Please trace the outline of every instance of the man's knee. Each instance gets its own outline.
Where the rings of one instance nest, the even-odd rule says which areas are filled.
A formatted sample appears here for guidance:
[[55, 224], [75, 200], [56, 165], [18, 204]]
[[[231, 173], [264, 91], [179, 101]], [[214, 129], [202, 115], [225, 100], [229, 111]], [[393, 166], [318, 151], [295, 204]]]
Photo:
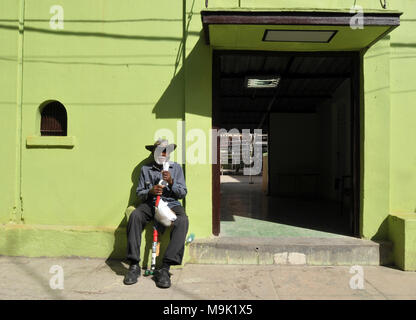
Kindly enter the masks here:
[[177, 219], [174, 222], [174, 226], [183, 226], [187, 227], [189, 224], [188, 216], [184, 213], [180, 215], [177, 215]]
[[179, 217], [180, 216], [186, 216], [185, 210], [183, 206], [179, 205], [177, 206], [175, 206], [170, 209]]
[[129, 222], [137, 221], [142, 223], [146, 223], [149, 219], [149, 217], [151, 214], [151, 212], [149, 212], [149, 208], [146, 207], [146, 204], [140, 204], [131, 214], [129, 218]]

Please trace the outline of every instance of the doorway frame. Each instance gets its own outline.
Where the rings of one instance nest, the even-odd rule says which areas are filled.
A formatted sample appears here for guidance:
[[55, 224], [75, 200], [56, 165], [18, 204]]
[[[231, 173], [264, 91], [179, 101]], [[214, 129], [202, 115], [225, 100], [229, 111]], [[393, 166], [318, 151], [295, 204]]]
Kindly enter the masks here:
[[[363, 81], [361, 77], [362, 62], [361, 57], [361, 51], [318, 51], [314, 52], [294, 51], [267, 51], [245, 50], [217, 50], [213, 49], [212, 54], [212, 129], [220, 129], [218, 117], [219, 109], [218, 93], [220, 89], [220, 84], [218, 80], [220, 76], [220, 57], [224, 54], [246, 55], [293, 56], [305, 56], [350, 57], [352, 62], [350, 77], [351, 111], [351, 151], [352, 179], [352, 198], [351, 202], [352, 206], [349, 222], [350, 235], [354, 237], [361, 237], [360, 233], [361, 221], [361, 205], [362, 185], [361, 162], [363, 153], [361, 133], [362, 129], [361, 102], [361, 88], [363, 85]], [[221, 203], [220, 186], [219, 137], [215, 136], [217, 143], [212, 145], [211, 148], [216, 145], [217, 150], [212, 150], [212, 154], [217, 156], [213, 159], [212, 170], [212, 233], [216, 236], [220, 236], [220, 213]], [[270, 156], [268, 156], [268, 167], [270, 167]], [[270, 185], [270, 170], [269, 172], [268, 182]], [[268, 112], [267, 116], [268, 122], [270, 117]]]

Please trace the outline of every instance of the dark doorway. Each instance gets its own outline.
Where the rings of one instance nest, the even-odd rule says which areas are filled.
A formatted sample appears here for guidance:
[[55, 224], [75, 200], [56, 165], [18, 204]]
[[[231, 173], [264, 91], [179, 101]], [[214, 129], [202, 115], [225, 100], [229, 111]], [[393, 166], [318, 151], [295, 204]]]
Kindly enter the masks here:
[[[359, 54], [355, 52], [318, 52], [314, 53], [237, 51], [213, 51], [213, 128], [238, 131], [248, 128], [252, 134], [255, 129], [262, 129], [264, 159], [262, 172], [254, 176], [244, 176], [243, 171], [244, 163], [236, 164], [225, 160], [213, 165], [213, 234], [218, 235], [285, 236], [329, 234], [359, 236], [359, 150]], [[221, 147], [218, 139], [217, 154], [221, 154]], [[229, 224], [238, 220], [240, 224]]]

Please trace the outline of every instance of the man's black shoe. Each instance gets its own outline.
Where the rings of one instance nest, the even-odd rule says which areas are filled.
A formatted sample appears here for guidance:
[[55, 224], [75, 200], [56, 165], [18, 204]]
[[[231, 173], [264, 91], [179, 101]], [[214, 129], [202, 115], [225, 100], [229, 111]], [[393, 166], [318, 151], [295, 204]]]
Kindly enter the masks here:
[[137, 281], [138, 277], [140, 277], [141, 273], [141, 269], [139, 265], [137, 264], [131, 264], [128, 272], [125, 276], [124, 280], [124, 284], [129, 285], [135, 284]]
[[170, 275], [169, 270], [168, 270], [164, 268], [158, 270], [155, 273], [155, 278], [156, 286], [160, 288], [169, 288], [171, 285]]

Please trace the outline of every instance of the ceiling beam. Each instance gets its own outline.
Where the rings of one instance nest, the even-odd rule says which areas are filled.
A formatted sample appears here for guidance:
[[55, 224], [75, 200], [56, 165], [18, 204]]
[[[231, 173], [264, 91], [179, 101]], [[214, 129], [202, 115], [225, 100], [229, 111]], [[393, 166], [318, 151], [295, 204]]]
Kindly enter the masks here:
[[[281, 99], [331, 99], [333, 95], [325, 95], [279, 95], [278, 98]], [[235, 98], [248, 99], [252, 100], [249, 95], [223, 95], [219, 97], [221, 98]], [[255, 98], [255, 100], [263, 98], [273, 97], [275, 95], [260, 95]]]
[[[257, 113], [261, 114], [262, 113], [267, 112], [267, 109], [260, 109], [262, 110], [254, 109], [247, 110], [243, 109], [234, 108], [232, 109], [223, 109], [220, 111], [221, 115], [226, 114], [224, 115], [229, 115], [235, 117], [236, 112], [237, 113], [242, 114], [248, 113], [253, 114]], [[315, 110], [317, 106], [313, 105], [301, 106], [297, 105], [291, 106], [293, 105], [282, 105], [284, 106], [280, 106], [277, 108], [273, 108], [269, 111], [272, 112], [276, 112], [288, 110]]]
[[271, 77], [280, 76], [281, 80], [290, 79], [288, 80], [299, 79], [345, 79], [351, 77], [351, 73], [320, 73], [322, 74], [316, 73], [305, 74], [299, 73], [295, 73], [291, 74], [281, 75], [277, 72], [274, 74], [264, 74], [260, 72], [255, 74], [235, 74], [228, 76], [221, 76], [221, 80], [226, 79], [224, 80], [229, 80], [244, 81], [246, 77], [253, 77], [260, 76]]

